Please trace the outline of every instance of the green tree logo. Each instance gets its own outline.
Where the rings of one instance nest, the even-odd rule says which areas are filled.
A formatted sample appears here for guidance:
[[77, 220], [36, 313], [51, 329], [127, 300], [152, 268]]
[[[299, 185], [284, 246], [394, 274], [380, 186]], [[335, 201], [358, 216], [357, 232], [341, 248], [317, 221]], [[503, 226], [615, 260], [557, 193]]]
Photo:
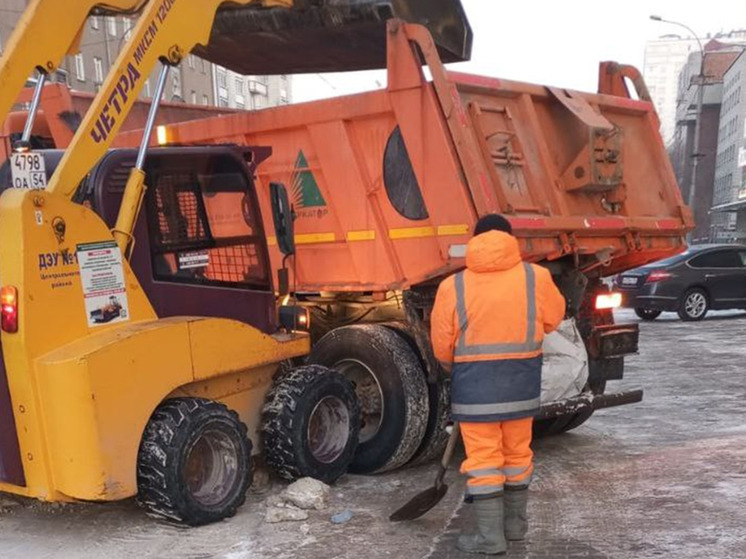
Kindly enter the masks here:
[[294, 205], [299, 208], [303, 208], [322, 207], [327, 205], [316, 180], [308, 164], [308, 160], [301, 149], [296, 160], [294, 171], [291, 178], [291, 194]]

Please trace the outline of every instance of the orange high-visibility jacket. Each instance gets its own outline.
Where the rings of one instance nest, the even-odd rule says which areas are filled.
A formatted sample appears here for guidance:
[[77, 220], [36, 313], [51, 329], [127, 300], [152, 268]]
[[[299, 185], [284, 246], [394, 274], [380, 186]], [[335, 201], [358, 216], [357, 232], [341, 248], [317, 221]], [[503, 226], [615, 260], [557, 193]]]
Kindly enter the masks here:
[[517, 238], [503, 232], [491, 231], [474, 237], [468, 244], [466, 258], [467, 269], [443, 281], [439, 287], [431, 318], [431, 337], [435, 356], [447, 368], [452, 368], [452, 417], [465, 422], [501, 421], [534, 415], [540, 406], [542, 347], [544, 335], [556, 329], [565, 315], [565, 300], [555, 285], [548, 270], [542, 267], [522, 262]]

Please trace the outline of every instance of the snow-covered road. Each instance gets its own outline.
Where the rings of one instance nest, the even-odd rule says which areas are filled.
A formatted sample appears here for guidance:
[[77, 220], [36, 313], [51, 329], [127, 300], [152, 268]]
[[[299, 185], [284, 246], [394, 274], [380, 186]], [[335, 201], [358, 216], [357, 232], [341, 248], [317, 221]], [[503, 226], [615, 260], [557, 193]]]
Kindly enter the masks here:
[[[625, 381], [609, 383], [607, 391], [636, 387], [646, 389], [643, 403], [602, 411], [573, 433], [535, 442], [537, 465], [530, 508], [532, 524], [528, 543], [512, 546], [508, 558], [717, 559], [746, 559], [746, 313], [717, 313], [702, 323], [682, 323], [673, 314], [642, 325], [641, 354], [628, 360]], [[455, 535], [471, 512], [460, 500], [463, 482], [457, 473], [448, 473], [453, 485], [443, 503], [418, 522], [394, 525], [385, 520], [393, 509], [432, 481], [434, 466], [375, 477], [345, 477], [333, 490], [328, 511], [312, 512], [307, 522], [264, 524], [265, 497], [282, 489], [281, 484], [271, 485], [262, 493], [253, 492], [236, 518], [200, 529], [179, 529], [148, 518], [132, 503], [60, 506], [13, 500], [14, 506], [3, 509], [0, 496], [0, 557], [4, 559], [89, 558], [278, 558], [461, 558], [453, 549]], [[332, 515], [346, 510], [353, 512], [351, 521], [337, 526], [329, 522]], [[637, 318], [625, 311], [618, 316], [629, 322]]]

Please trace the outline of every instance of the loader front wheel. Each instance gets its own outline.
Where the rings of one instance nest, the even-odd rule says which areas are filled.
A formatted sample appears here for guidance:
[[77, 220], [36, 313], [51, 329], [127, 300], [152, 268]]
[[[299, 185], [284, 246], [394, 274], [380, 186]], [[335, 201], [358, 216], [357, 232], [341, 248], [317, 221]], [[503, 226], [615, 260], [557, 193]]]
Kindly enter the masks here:
[[341, 374], [320, 365], [306, 365], [285, 372], [277, 376], [267, 396], [262, 415], [262, 431], [267, 464], [281, 477], [288, 480], [293, 480], [303, 477], [311, 477], [327, 483], [333, 483], [346, 472], [353, 458], [358, 442], [360, 412], [354, 388]]
[[155, 411], [146, 427], [138, 454], [138, 503], [153, 515], [192, 526], [204, 525], [233, 516], [244, 501], [246, 492], [252, 480], [251, 443], [247, 435], [247, 428], [240, 420], [237, 414], [218, 402], [197, 398], [175, 398], [164, 401]]

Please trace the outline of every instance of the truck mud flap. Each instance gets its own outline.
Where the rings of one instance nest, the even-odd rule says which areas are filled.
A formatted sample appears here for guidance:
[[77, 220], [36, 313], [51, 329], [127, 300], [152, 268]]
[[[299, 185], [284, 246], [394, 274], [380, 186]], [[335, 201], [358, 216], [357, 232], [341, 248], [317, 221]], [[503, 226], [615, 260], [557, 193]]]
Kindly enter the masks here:
[[590, 410], [596, 410], [640, 402], [643, 397], [643, 390], [638, 389], [608, 394], [595, 395], [589, 392], [585, 392], [575, 397], [568, 399], [550, 403], [542, 406], [539, 413], [535, 418], [538, 420], [556, 418], [564, 415], [577, 413]]
[[624, 325], [616, 325], [598, 326], [594, 328], [589, 339], [588, 346], [588, 351], [590, 356], [596, 359], [605, 359], [616, 358], [638, 353], [639, 349], [639, 325], [635, 324], [626, 324]]

